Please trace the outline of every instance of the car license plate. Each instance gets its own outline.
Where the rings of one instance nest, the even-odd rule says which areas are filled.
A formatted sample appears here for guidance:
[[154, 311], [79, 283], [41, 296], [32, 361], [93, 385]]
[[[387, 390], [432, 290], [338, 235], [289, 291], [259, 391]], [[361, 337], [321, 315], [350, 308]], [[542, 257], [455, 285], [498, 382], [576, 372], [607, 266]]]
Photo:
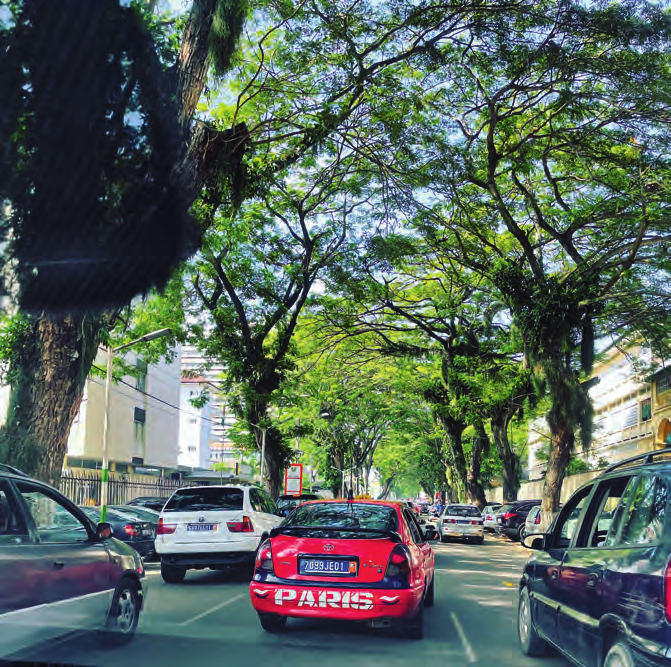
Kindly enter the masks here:
[[203, 524], [197, 523], [199, 524], [187, 524], [187, 531], [192, 531], [196, 532], [203, 531], [214, 531], [218, 528], [216, 524], [207, 524], [203, 523]]
[[333, 559], [315, 559], [303, 558], [299, 560], [299, 574], [336, 575], [351, 575], [355, 576], [357, 573], [357, 563], [355, 560]]

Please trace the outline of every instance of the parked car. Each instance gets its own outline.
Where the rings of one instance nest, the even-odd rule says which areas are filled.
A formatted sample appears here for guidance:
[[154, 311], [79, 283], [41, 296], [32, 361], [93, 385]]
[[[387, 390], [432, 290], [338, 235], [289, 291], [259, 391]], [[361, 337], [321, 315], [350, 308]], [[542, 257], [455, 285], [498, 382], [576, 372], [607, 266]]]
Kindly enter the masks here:
[[[541, 505], [535, 505], [529, 512], [527, 516], [521, 538], [523, 539], [526, 535], [539, 534], [542, 532], [541, 521]], [[560, 510], [564, 505], [560, 504]]]
[[254, 578], [250, 585], [251, 600], [263, 628], [269, 632], [283, 631], [289, 617], [301, 617], [365, 621], [373, 627], [397, 626], [409, 638], [421, 639], [423, 635], [423, 610], [434, 605], [434, 553], [412, 510], [401, 503], [365, 500], [346, 502], [339, 500], [321, 500], [304, 504], [291, 514], [281, 525], [270, 532], [270, 538], [261, 545], [256, 560]]
[[438, 531], [441, 542], [445, 542], [452, 538], [460, 538], [465, 541], [470, 540], [475, 541], [481, 545], [484, 541], [484, 533], [483, 518], [479, 510], [475, 505], [463, 504], [448, 504], [438, 522]]
[[125, 505], [144, 507], [160, 512], [163, 508], [168, 499], [167, 497], [158, 497], [153, 496], [149, 497], [139, 497], [130, 501]]
[[110, 505], [109, 508], [115, 511], [158, 525], [158, 521], [160, 517], [160, 512], [144, 507], [125, 505]]
[[525, 567], [520, 583], [518, 610], [518, 633], [521, 650], [528, 655], [541, 655], [551, 644], [576, 664], [586, 667], [623, 667], [668, 665], [671, 654], [671, 511], [669, 505], [671, 474], [671, 448], [638, 456], [611, 466], [599, 477], [580, 488], [564, 506], [545, 535], [528, 535], [522, 544], [535, 550]]
[[[114, 538], [126, 543], [138, 552], [143, 558], [148, 559], [154, 557], [155, 551], [156, 523], [145, 521], [109, 508], [107, 510], [106, 522], [112, 526]], [[100, 522], [100, 509], [86, 506], [80, 508], [96, 523]]]
[[524, 530], [526, 519], [529, 512], [532, 508], [541, 503], [541, 500], [522, 500], [505, 506], [496, 514], [497, 520], [496, 529], [497, 533], [502, 534], [513, 540], [519, 540]]
[[236, 485], [188, 487], [176, 491], [163, 508], [159, 521], [156, 542], [156, 549], [161, 559], [161, 573], [165, 583], [180, 583], [189, 569], [227, 569], [233, 567], [253, 566], [258, 546], [268, 537], [270, 530], [281, 523], [276, 504], [265, 490], [255, 487]]
[[298, 496], [290, 495], [280, 495], [277, 501], [277, 506], [280, 516], [288, 516], [289, 513], [299, 505], [309, 500], [316, 500], [320, 498], [319, 495], [312, 493], [303, 493]]
[[491, 532], [495, 532], [496, 526], [496, 512], [500, 509], [501, 505], [499, 504], [490, 504], [485, 507], [482, 512], [483, 522], [483, 526], [486, 531]]
[[77, 630], [96, 627], [105, 628], [117, 638], [127, 639], [133, 636], [147, 593], [147, 582], [142, 561], [136, 551], [112, 537], [112, 529], [108, 523], [94, 524], [82, 511], [54, 488], [0, 465], [0, 656], [6, 656]]

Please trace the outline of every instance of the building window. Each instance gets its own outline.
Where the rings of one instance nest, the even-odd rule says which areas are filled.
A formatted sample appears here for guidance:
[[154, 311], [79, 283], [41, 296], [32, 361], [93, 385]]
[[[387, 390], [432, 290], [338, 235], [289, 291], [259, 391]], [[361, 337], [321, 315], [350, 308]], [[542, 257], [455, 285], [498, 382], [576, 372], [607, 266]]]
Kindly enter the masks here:
[[651, 420], [651, 398], [647, 398], [641, 402], [641, 422], [645, 422]]
[[636, 404], [625, 409], [623, 419], [623, 428], [627, 428], [635, 426], [638, 424], [638, 407]]
[[671, 375], [666, 377], [662, 378], [657, 381], [657, 391], [658, 395], [666, 392], [671, 390]]
[[189, 422], [192, 424], [196, 424], [198, 420], [196, 419], [198, 418], [190, 418]]
[[146, 440], [146, 410], [136, 407], [134, 410], [134, 427], [136, 451], [144, 453], [144, 447]]
[[136, 380], [136, 389], [142, 392], [146, 393], [147, 389], [147, 380], [148, 366], [146, 362], [140, 359], [137, 359], [136, 364], [137, 375]]
[[188, 446], [188, 451], [191, 452], [196, 452], [196, 447], [194, 446]]

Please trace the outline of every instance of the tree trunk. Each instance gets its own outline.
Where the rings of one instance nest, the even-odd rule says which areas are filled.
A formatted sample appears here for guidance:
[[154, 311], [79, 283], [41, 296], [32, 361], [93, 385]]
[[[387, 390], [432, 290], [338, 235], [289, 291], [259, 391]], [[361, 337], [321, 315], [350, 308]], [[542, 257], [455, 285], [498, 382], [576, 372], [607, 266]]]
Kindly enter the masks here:
[[491, 424], [492, 433], [499, 457], [501, 459], [503, 468], [502, 474], [503, 478], [503, 502], [511, 502], [516, 501], [520, 483], [520, 463], [519, 458], [510, 445], [508, 434], [508, 426], [512, 418], [508, 411], [500, 410], [492, 417]]
[[7, 423], [0, 437], [0, 459], [53, 486], [59, 486], [71, 426], [81, 405], [86, 379], [96, 356], [100, 335], [103, 329], [103, 318], [85, 315], [80, 317], [71, 316], [31, 318], [16, 347], [19, 351], [11, 372], [11, 394]]
[[572, 455], [575, 436], [572, 428], [563, 420], [549, 418], [552, 440], [544, 485], [541, 508], [541, 522], [543, 530], [549, 527], [554, 517], [559, 510], [562, 486], [566, 471]]
[[463, 450], [462, 435], [466, 427], [465, 423], [454, 419], [448, 416], [438, 413], [439, 419], [447, 434], [449, 443], [452, 461], [460, 483], [466, 488], [467, 480], [467, 465], [465, 455]]
[[[6, 425], [0, 436], [0, 459], [53, 485], [59, 484], [71, 426], [81, 404], [85, 382], [94, 360], [100, 335], [110, 318], [91, 314], [81, 316], [69, 315], [34, 318], [32, 327], [27, 330], [19, 347], [14, 349], [15, 358], [10, 365], [11, 393]], [[194, 0], [178, 60], [178, 99], [180, 107], [180, 118], [186, 130], [206, 83], [209, 64], [209, 37], [216, 0]], [[277, 488], [278, 471], [273, 468], [272, 473]]]
[[476, 428], [476, 434], [473, 439], [473, 444], [471, 452], [470, 464], [467, 472], [466, 487], [470, 500], [482, 511], [487, 504], [486, 497], [484, 489], [480, 481], [481, 463], [483, 452], [487, 450], [488, 440], [483, 425], [480, 423]]

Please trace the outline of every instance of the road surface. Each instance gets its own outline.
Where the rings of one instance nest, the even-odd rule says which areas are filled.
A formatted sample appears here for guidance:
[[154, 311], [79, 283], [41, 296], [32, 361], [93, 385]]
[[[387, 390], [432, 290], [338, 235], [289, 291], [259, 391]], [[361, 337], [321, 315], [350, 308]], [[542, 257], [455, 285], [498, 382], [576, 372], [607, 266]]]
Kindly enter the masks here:
[[569, 662], [558, 656], [531, 660], [522, 656], [517, 646], [516, 623], [517, 587], [520, 573], [529, 551], [504, 539], [487, 536], [485, 545], [433, 543], [436, 554], [436, 604], [425, 612], [425, 640], [412, 641], [396, 636], [391, 630], [374, 630], [356, 624], [290, 619], [284, 634], [272, 635], [262, 631], [249, 600], [247, 580], [217, 572], [189, 572], [182, 585], [163, 584], [156, 565], [149, 565], [150, 593], [135, 639], [125, 647], [102, 646], [100, 636], [95, 634], [80, 635], [16, 656], [23, 660], [106, 667], [153, 665], [164, 667], [195, 667], [224, 659], [227, 666], [290, 665], [294, 667], [388, 667], [416, 665], [452, 665], [568, 667]]

